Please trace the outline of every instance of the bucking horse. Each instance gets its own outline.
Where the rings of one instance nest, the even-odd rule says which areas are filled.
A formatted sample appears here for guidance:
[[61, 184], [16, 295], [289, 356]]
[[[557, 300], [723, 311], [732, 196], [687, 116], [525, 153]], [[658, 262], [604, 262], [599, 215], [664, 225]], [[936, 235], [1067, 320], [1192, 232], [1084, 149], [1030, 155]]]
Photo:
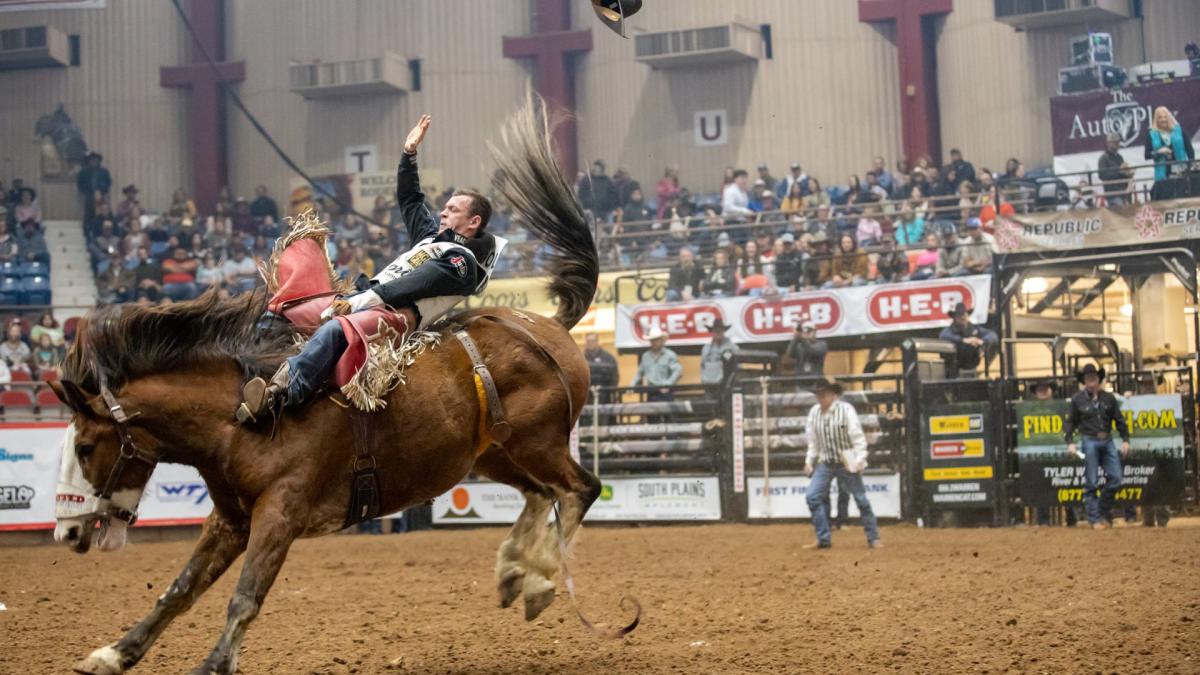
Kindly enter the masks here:
[[[553, 600], [563, 553], [603, 486], [569, 454], [569, 435], [587, 397], [589, 378], [586, 363], [568, 331], [582, 318], [597, 291], [598, 257], [585, 215], [555, 162], [545, 105], [530, 101], [505, 124], [498, 143], [491, 147], [498, 169], [495, 187], [512, 206], [524, 227], [554, 250], [545, 263], [558, 312], [550, 319], [503, 309], [477, 309], [452, 314], [437, 328], [441, 335], [408, 363], [402, 384], [388, 393], [383, 409], [368, 413], [348, 408], [331, 394], [308, 406], [263, 422], [269, 429], [242, 427], [233, 420], [244, 381], [271, 372], [298, 347], [294, 327], [260, 322], [268, 297], [264, 291], [224, 300], [211, 291], [195, 301], [150, 308], [128, 305], [95, 307], [82, 321], [54, 391], [72, 412], [73, 443], [64, 448], [61, 484], [86, 486], [86, 492], [58, 496], [75, 502], [72, 517], [59, 517], [55, 537], [84, 554], [95, 539], [102, 551], [121, 548], [155, 464], [165, 462], [196, 466], [214, 502], [189, 562], [147, 615], [115, 643], [100, 648], [74, 666], [76, 672], [97, 675], [122, 673], [139, 663], [170, 622], [188, 609], [242, 553], [246, 559], [228, 607], [226, 625], [210, 654], [193, 672], [234, 674], [240, 645], [296, 539], [331, 534], [343, 528], [367, 456], [377, 484], [377, 513], [391, 513], [429, 501], [473, 473], [516, 488], [525, 496], [524, 508], [498, 550], [495, 573], [501, 607], [523, 598], [526, 620], [535, 619]], [[493, 438], [487, 420], [489, 401], [480, 387], [469, 349], [452, 335], [458, 330], [468, 333], [491, 376], [507, 429]]]

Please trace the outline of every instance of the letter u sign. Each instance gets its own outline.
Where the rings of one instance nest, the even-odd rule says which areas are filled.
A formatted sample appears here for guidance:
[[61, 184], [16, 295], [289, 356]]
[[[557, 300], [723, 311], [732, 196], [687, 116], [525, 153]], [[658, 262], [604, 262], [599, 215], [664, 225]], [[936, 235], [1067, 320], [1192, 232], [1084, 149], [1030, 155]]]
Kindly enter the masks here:
[[696, 146], [701, 147], [723, 145], [728, 142], [728, 115], [726, 110], [708, 110], [704, 111], [697, 111], [694, 116], [694, 140]]

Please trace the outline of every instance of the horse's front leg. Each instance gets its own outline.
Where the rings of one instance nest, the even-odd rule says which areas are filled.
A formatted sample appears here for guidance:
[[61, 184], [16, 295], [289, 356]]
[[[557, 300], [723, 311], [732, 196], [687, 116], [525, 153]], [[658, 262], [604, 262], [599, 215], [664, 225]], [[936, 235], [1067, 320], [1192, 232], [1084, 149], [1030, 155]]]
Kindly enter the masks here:
[[213, 651], [195, 673], [226, 675], [235, 673], [238, 650], [250, 622], [256, 617], [267, 594], [284, 562], [290, 546], [303, 529], [302, 518], [304, 499], [294, 495], [289, 498], [268, 494], [260, 498], [253, 511], [244, 565], [233, 596], [228, 606], [226, 627]]
[[117, 643], [97, 650], [73, 667], [75, 671], [87, 675], [117, 675], [137, 664], [173, 619], [187, 611], [198, 598], [215, 582], [246, 548], [249, 532], [247, 524], [230, 520], [214, 510], [206, 521], [192, 556], [176, 579], [156, 603], [153, 609]]

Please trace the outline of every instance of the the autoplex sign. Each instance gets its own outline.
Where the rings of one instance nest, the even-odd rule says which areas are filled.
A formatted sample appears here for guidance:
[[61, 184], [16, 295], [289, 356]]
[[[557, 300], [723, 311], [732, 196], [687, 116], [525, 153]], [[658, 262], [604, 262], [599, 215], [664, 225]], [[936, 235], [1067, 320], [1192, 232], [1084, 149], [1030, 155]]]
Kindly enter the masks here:
[[744, 297], [716, 298], [692, 302], [617, 306], [616, 343], [619, 348], [637, 348], [649, 345], [646, 336], [655, 327], [668, 335], [668, 343], [678, 345], [703, 345], [712, 338], [711, 327], [718, 318], [729, 325], [728, 337], [738, 343], [775, 342], [788, 339], [797, 323], [804, 320], [813, 321], [821, 338], [937, 328], [948, 323], [948, 314], [959, 301], [974, 309], [971, 318], [974, 322], [985, 322], [992, 281], [988, 275], [826, 290], [756, 298]]

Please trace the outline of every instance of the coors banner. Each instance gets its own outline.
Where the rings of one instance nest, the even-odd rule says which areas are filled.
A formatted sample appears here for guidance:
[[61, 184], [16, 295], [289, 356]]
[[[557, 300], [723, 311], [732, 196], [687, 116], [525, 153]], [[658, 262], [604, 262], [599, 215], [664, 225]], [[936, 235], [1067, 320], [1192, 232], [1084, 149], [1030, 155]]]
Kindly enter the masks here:
[[1149, 244], [1160, 242], [1200, 238], [1200, 198], [1169, 201], [1090, 210], [1048, 212], [1001, 218], [997, 222], [994, 234], [997, 246], [1003, 252], [1053, 251]]
[[[1200, 129], [1200, 78], [1186, 80], [1051, 98], [1051, 116], [1055, 174], [1062, 174], [1096, 170], [1100, 155], [1105, 152], [1106, 136], [1115, 132], [1121, 139], [1121, 153], [1130, 167], [1146, 164], [1144, 145], [1153, 120], [1153, 110], [1161, 105], [1170, 109], [1187, 134], [1197, 135]], [[1142, 170], [1135, 176], [1139, 181], [1153, 179], [1153, 172]]]

